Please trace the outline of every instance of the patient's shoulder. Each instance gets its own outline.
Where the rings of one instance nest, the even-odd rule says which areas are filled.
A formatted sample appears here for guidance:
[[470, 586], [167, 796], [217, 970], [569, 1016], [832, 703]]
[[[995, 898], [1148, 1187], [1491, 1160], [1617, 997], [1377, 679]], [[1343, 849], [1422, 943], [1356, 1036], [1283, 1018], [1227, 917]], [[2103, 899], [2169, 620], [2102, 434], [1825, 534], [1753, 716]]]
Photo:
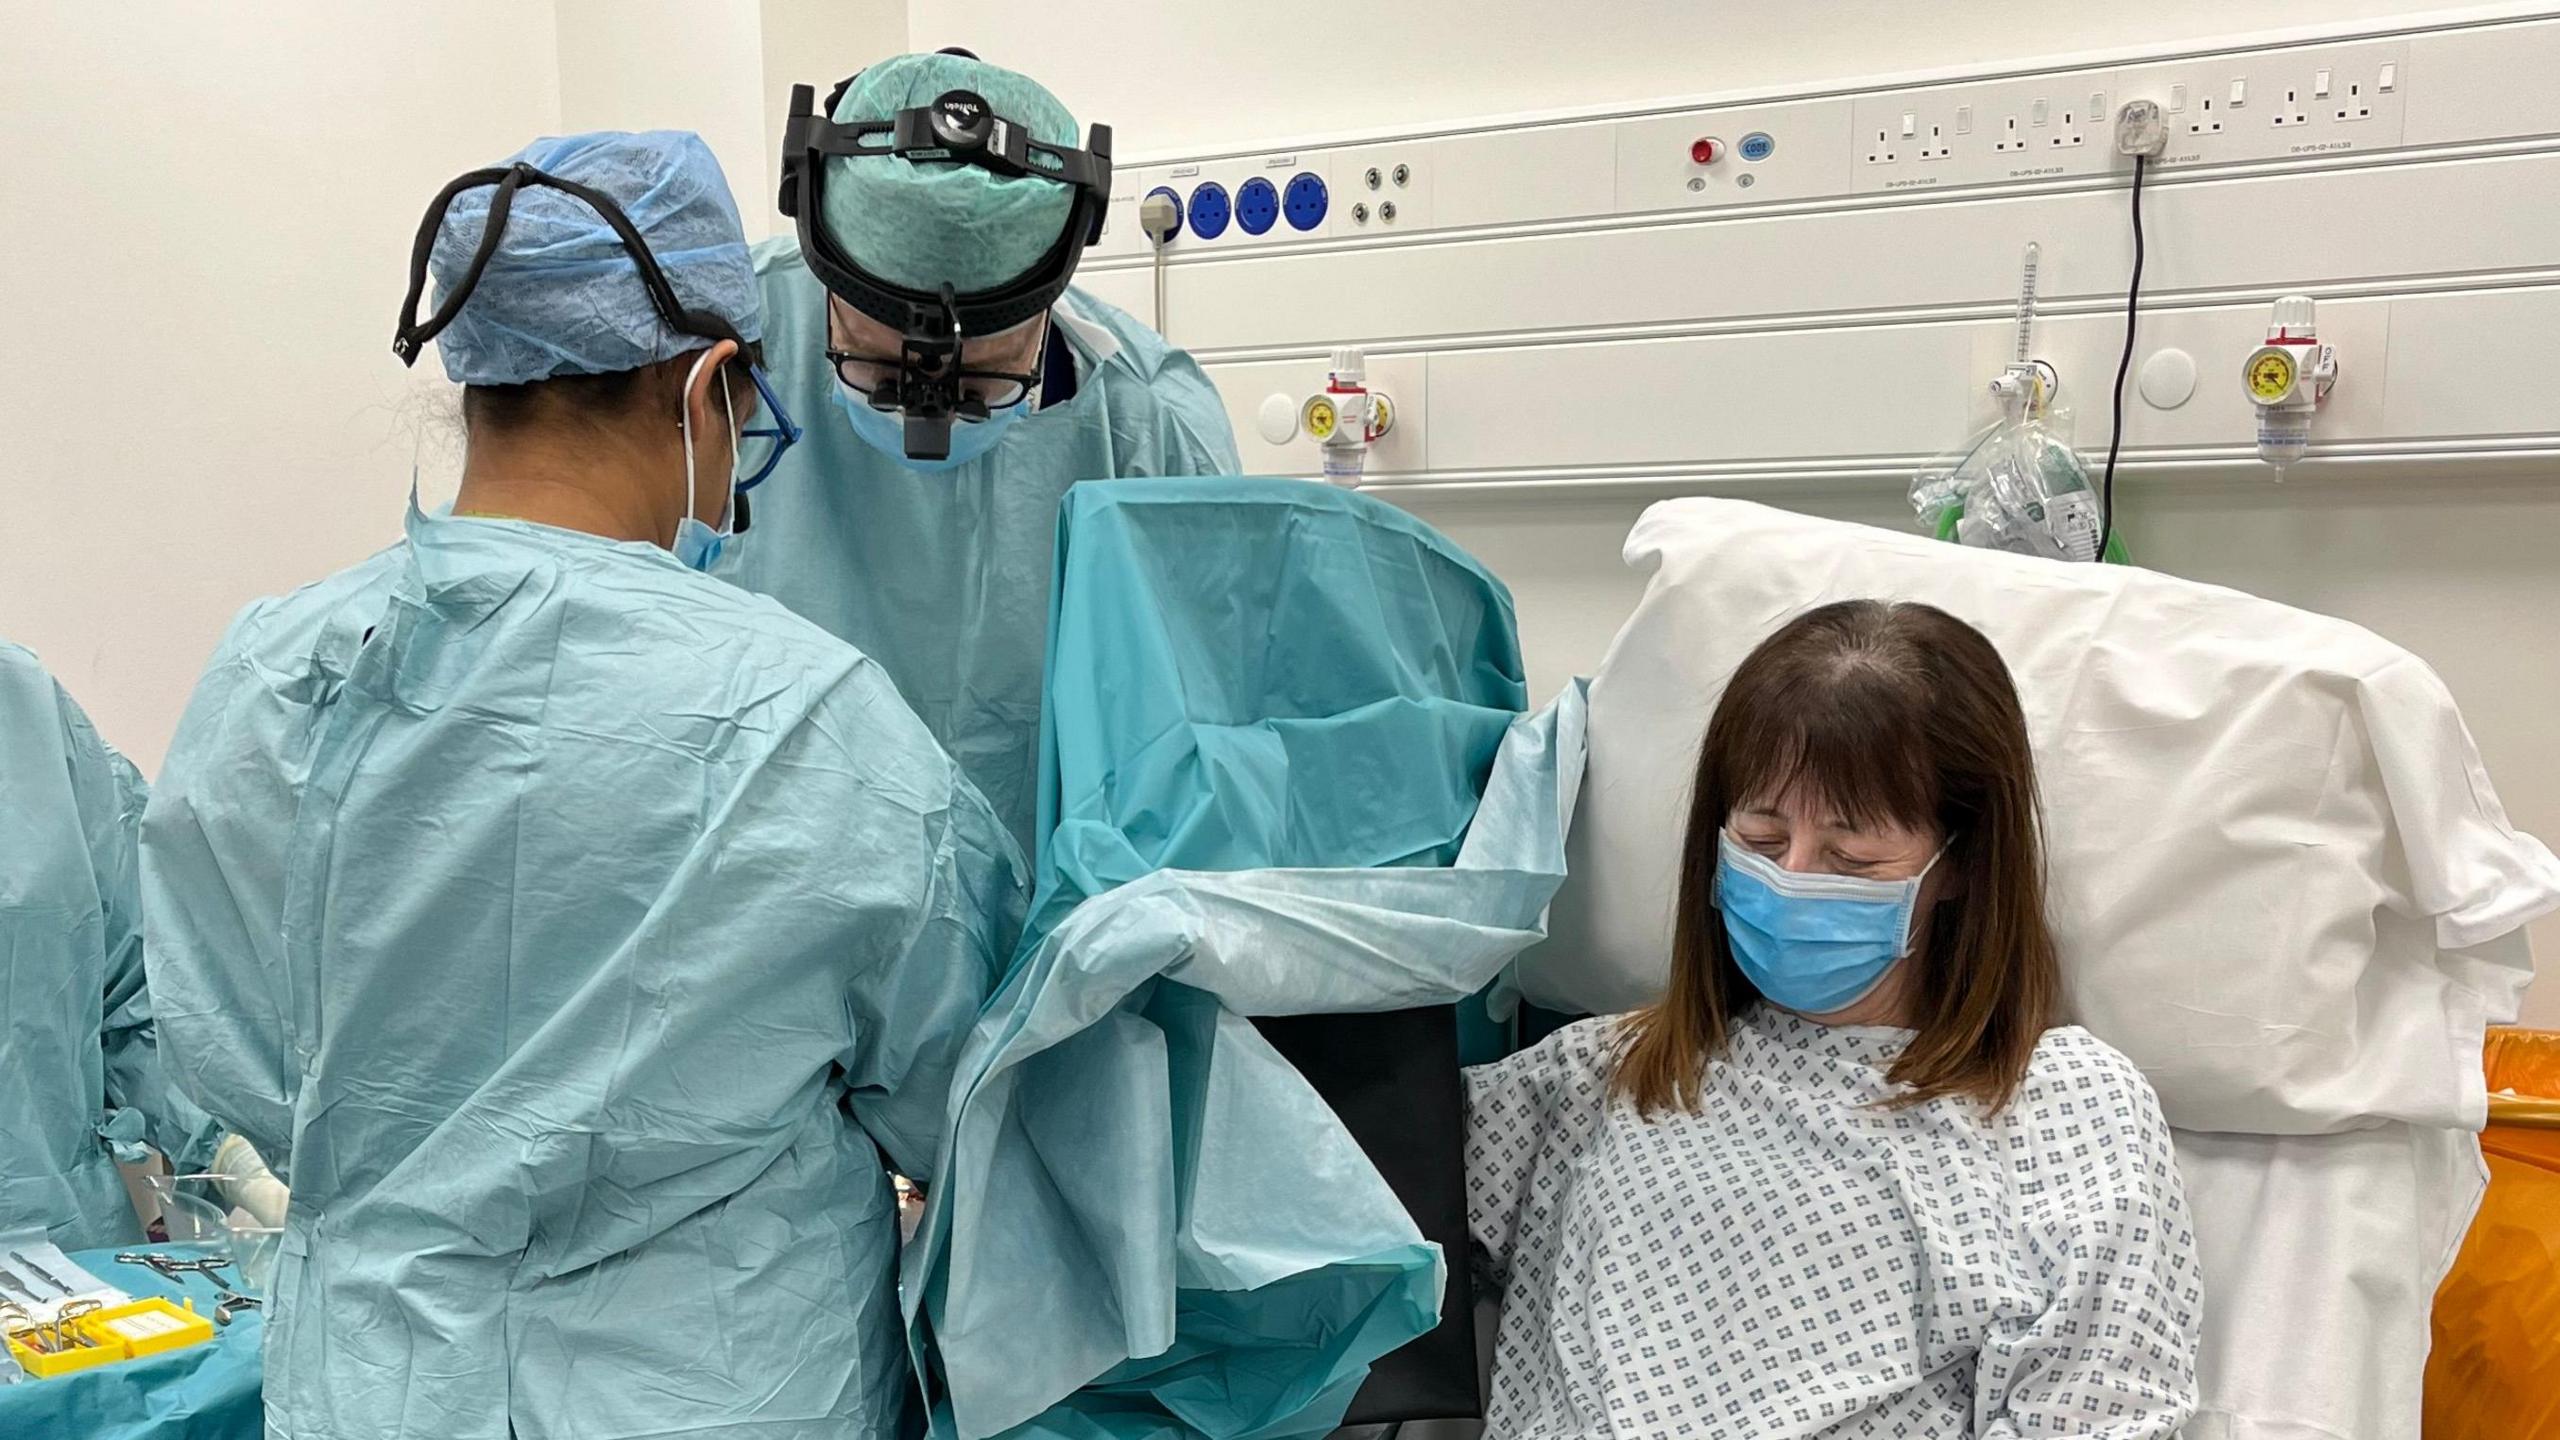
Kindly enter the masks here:
[[2150, 1098], [2150, 1082], [2124, 1052], [2075, 1025], [2056, 1025], [2035, 1042], [2035, 1056], [2028, 1061], [2028, 1079], [2017, 1087], [2017, 1103], [2057, 1102], [2090, 1094], [2140, 1094]]
[[1539, 1048], [1550, 1051], [1553, 1062], [1581, 1071], [1607, 1073], [1613, 1070], [1631, 1017], [1612, 1015], [1584, 1019], [1565, 1027], [1544, 1041]]
[[2023, 1117], [2059, 1118], [2116, 1112], [2128, 1119], [2157, 1118], [2159, 1105], [2148, 1081], [2128, 1057], [2080, 1026], [2060, 1026], [2049, 1030], [2040, 1038], [2011, 1109]]
[[1478, 1103], [1488, 1103], [1505, 1094], [1520, 1096], [1548, 1109], [1595, 1105], [1604, 1099], [1614, 1071], [1624, 1024], [1623, 1017], [1598, 1017], [1577, 1022], [1500, 1061], [1467, 1070], [1470, 1093]]
[[2050, 1029], [2040, 1040], [2020, 1089], [2000, 1118], [2012, 1159], [2023, 1167], [2027, 1195], [2050, 1188], [2060, 1192], [2119, 1192], [2166, 1173], [2173, 1163], [2170, 1132], [2150, 1083], [2127, 1056], [2078, 1026]]

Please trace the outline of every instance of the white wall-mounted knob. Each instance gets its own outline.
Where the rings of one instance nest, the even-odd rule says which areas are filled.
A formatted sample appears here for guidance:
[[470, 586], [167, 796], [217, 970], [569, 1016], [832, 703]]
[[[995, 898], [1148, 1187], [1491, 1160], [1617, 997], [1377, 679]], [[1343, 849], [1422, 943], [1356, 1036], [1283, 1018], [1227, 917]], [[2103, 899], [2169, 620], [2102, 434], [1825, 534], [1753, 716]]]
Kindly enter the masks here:
[[1258, 430], [1264, 440], [1274, 446], [1286, 445], [1295, 439], [1298, 433], [1299, 402], [1289, 395], [1274, 393], [1267, 396], [1260, 406], [1257, 415]]
[[2181, 349], [2165, 348], [2155, 352], [2145, 361], [2139, 376], [2139, 389], [2144, 400], [2154, 408], [2166, 410], [2179, 408], [2191, 398], [2196, 387], [2197, 369], [2193, 356]]

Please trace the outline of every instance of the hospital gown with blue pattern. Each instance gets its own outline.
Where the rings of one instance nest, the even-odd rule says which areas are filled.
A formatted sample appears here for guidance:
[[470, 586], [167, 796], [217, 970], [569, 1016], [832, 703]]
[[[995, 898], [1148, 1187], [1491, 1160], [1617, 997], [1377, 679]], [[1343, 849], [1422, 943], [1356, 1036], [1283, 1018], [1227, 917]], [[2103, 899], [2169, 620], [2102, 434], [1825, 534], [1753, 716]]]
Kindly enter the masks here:
[[1468, 1168], [1473, 1236], [1504, 1297], [1487, 1434], [1497, 1440], [1567, 1437], [2022, 1437], [2064, 1435], [2166, 1440], [2193, 1410], [2200, 1287], [2194, 1241], [2166, 1127], [2150, 1088], [2128, 1060], [2078, 1027], [2047, 1032], [2014, 1101], [1996, 1116], [1959, 1097], [1888, 1109], [1888, 1068], [1911, 1032], [1877, 1027], [1826, 1027], [1763, 1005], [1735, 1024], [1728, 1053], [1711, 1063], [1698, 1112], [1642, 1116], [1608, 1089], [1618, 1021], [1590, 1020], [1469, 1077]]

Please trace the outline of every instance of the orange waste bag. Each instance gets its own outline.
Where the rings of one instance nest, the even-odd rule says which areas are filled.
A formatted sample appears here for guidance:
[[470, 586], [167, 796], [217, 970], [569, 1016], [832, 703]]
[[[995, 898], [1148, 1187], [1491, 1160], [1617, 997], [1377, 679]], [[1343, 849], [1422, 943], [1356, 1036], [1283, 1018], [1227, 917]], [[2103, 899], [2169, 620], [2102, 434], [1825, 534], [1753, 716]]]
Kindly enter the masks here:
[[2426, 1374], [2424, 1440], [2560, 1440], [2560, 1031], [2493, 1030], [2485, 1062], [2492, 1109], [2481, 1143], [2491, 1177], [2477, 1218], [2434, 1302], [2432, 1348]]

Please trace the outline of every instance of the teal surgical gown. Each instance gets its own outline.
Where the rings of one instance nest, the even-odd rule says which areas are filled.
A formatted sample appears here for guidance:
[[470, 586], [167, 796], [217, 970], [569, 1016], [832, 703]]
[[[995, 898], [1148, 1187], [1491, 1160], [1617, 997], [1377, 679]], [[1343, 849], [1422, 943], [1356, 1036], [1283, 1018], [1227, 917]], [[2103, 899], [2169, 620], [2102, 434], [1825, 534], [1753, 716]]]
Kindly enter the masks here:
[[1023, 891], [1012, 843], [873, 662], [777, 605], [686, 569], [661, 549], [517, 522], [413, 515], [408, 543], [317, 586], [251, 607], [231, 628], [190, 702], [146, 822], [145, 870], [173, 1070], [200, 1101], [251, 1136], [293, 1187], [268, 1329], [266, 1399], [273, 1434], [492, 1440], [654, 1436], [875, 1437], [913, 1423], [896, 1303], [897, 1221], [884, 1167], [934, 1177], [953, 1063], [1018, 927]]
[[115, 1161], [143, 1159], [143, 1141], [158, 1146], [181, 1171], [201, 1167], [219, 1136], [205, 1116], [163, 1086], [146, 972], [136, 846], [146, 790], [134, 767], [102, 742], [85, 715], [27, 650], [0, 642], [0, 1232], [38, 1226], [65, 1249], [132, 1243], [143, 1233]]
[[1326, 1104], [1247, 1017], [1391, 1010], [1458, 1001], [1484, 987], [1536, 936], [1557, 885], [1584, 752], [1580, 690], [1529, 716], [1508, 592], [1444, 536], [1372, 498], [1291, 480], [1171, 479], [1081, 485], [1066, 501], [1060, 527], [1043, 752], [1040, 904], [1022, 956], [976, 1029], [960, 1068], [950, 1157], [909, 1260], [908, 1318], [944, 1434], [1085, 1440], [1265, 1440], [1321, 1434], [1337, 1423], [1373, 1360], [1435, 1324], [1444, 1264]]
[[1223, 402], [1193, 361], [1125, 313], [1072, 288], [1052, 311], [1079, 368], [1073, 398], [1023, 417], [984, 458], [933, 474], [911, 470], [857, 438], [837, 404], [835, 375], [826, 361], [826, 293], [802, 262], [795, 240], [774, 240], [755, 250], [764, 303], [766, 362], [785, 405], [807, 432], [753, 497], [752, 536], [721, 574], [787, 605], [885, 666], [914, 711], [978, 786], [1027, 852], [1032, 832], [1043, 653], [1054, 533], [1060, 498], [1078, 481], [1116, 477], [1234, 474], [1239, 462]]

